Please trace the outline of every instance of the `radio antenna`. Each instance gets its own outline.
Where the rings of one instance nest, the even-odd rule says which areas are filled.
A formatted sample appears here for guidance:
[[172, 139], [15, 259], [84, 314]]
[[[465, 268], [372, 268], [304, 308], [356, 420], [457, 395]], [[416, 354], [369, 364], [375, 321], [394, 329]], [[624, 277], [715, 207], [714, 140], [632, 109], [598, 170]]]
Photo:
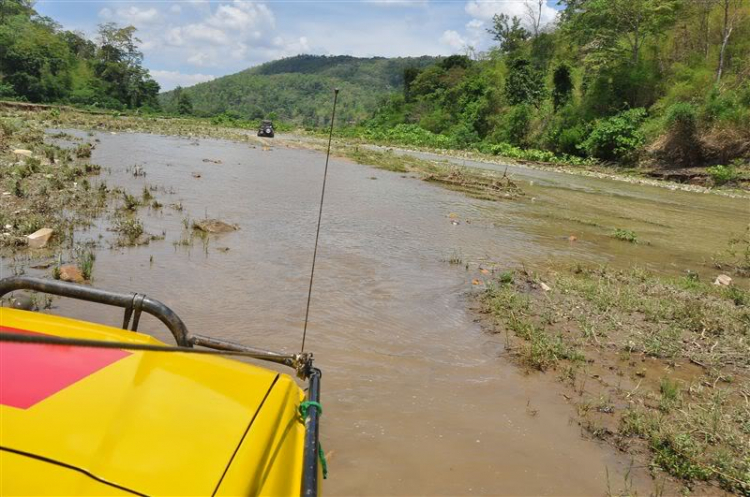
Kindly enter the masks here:
[[329, 133], [329, 137], [325, 164], [317, 225], [314, 249], [311, 270], [307, 299], [301, 348], [301, 352], [304, 352], [305, 343], [308, 324], [311, 299], [314, 277], [315, 267], [318, 245], [324, 200], [326, 188], [326, 183], [334, 124], [337, 100], [339, 89], [335, 87], [332, 113]]

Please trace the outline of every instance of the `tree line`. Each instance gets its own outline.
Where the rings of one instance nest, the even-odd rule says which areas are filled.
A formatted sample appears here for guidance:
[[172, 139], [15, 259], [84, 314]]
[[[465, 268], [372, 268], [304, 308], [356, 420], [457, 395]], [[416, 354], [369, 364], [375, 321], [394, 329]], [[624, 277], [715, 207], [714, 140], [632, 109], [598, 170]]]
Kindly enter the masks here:
[[541, 21], [545, 0], [526, 0], [526, 17], [495, 16], [487, 34], [497, 44], [483, 54], [468, 48], [465, 55], [451, 56], [430, 67], [405, 69], [403, 92], [388, 99], [367, 123], [369, 132], [407, 142], [434, 142], [456, 147], [471, 146], [488, 149], [507, 145], [544, 150], [557, 154], [623, 162], [648, 156], [677, 167], [726, 162], [750, 157], [750, 7], [747, 0], [561, 0], [557, 21], [545, 26]]
[[39, 15], [33, 8], [31, 0], [0, 0], [0, 97], [45, 103], [56, 102], [110, 109], [158, 108], [159, 86], [142, 65], [143, 56], [136, 46], [139, 42], [133, 26], [123, 27], [110, 23], [99, 25], [96, 42], [89, 40], [82, 33], [63, 30], [60, 25], [48, 17]]

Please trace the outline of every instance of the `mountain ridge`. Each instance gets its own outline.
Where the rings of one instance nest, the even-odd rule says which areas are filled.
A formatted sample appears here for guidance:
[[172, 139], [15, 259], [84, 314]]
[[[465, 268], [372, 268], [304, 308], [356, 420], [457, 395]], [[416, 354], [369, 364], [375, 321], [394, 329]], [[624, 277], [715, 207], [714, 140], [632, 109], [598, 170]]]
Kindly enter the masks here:
[[[313, 126], [326, 124], [329, 118], [331, 90], [335, 87], [340, 87], [341, 119], [347, 122], [358, 122], [371, 116], [388, 95], [402, 89], [404, 70], [408, 68], [423, 68], [438, 62], [440, 58], [430, 56], [389, 58], [383, 57], [363, 58], [345, 55], [312, 55], [304, 54], [268, 62], [236, 73], [181, 89], [190, 98], [194, 115], [210, 116], [226, 114], [247, 119], [272, 118]], [[173, 90], [159, 95], [161, 106], [168, 111], [177, 111], [177, 93]]]

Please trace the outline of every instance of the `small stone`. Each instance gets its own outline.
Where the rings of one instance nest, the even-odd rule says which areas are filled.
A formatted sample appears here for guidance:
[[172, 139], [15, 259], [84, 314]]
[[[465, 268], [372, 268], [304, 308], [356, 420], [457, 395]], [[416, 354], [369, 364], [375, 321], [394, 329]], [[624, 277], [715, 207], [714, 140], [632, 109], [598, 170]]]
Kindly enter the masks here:
[[76, 266], [70, 265], [65, 265], [60, 268], [60, 280], [68, 282], [81, 283], [85, 281], [84, 277], [80, 270]]
[[12, 151], [14, 155], [25, 157], [32, 157], [32, 153], [30, 150], [22, 149], [16, 149]]
[[5, 229], [9, 230], [12, 229], [12, 225], [8, 224], [6, 224], [5, 227]]
[[732, 278], [727, 275], [723, 274], [722, 274], [718, 276], [714, 282], [714, 285], [721, 286], [730, 286], [732, 282]]
[[551, 291], [551, 287], [550, 287], [546, 284], [544, 282], [540, 282], [540, 286], [543, 291], [547, 292]]
[[201, 178], [201, 174], [196, 172], [193, 172], [192, 174], [192, 178], [193, 177], [197, 179]]
[[54, 232], [51, 228], [42, 228], [27, 236], [28, 242], [28, 246], [31, 248], [43, 248], [47, 243]]

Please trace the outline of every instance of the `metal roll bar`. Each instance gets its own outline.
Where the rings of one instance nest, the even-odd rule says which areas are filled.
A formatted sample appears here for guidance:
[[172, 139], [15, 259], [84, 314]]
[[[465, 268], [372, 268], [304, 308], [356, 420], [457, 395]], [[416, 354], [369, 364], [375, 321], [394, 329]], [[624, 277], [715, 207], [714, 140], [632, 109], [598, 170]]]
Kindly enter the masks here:
[[179, 346], [192, 347], [187, 328], [177, 314], [164, 304], [143, 294], [114, 292], [83, 285], [53, 280], [23, 276], [15, 276], [0, 280], [0, 298], [11, 292], [19, 290], [29, 290], [112, 306], [120, 307], [125, 309], [124, 318], [122, 328], [126, 330], [137, 331], [141, 314], [145, 312], [159, 319], [171, 332]]
[[164, 304], [143, 294], [114, 292], [83, 285], [26, 276], [17, 276], [0, 279], [0, 298], [13, 291], [28, 290], [107, 305], [125, 308], [122, 328], [126, 330], [137, 331], [141, 314], [145, 312], [159, 319], [171, 332], [178, 346], [191, 348], [195, 345], [221, 351], [240, 352], [249, 357], [285, 365], [294, 368], [300, 378], [307, 379], [312, 371], [312, 354], [303, 353], [297, 354], [285, 354], [263, 350], [227, 341], [200, 335], [191, 335], [184, 323], [174, 311]]

